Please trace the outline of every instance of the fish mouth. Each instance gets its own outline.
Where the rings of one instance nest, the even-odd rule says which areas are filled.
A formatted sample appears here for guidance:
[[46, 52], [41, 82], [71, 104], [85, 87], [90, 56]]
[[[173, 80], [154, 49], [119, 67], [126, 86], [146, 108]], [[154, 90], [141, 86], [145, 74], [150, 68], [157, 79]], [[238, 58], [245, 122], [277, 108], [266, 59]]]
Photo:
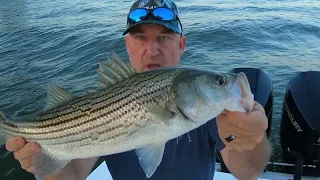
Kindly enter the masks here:
[[235, 96], [237, 100], [237, 101], [242, 108], [244, 108], [244, 110], [248, 112], [252, 111], [254, 102], [253, 94], [252, 94], [249, 82], [245, 73], [241, 72], [239, 74], [238, 72], [236, 79], [232, 88], [232, 92]]

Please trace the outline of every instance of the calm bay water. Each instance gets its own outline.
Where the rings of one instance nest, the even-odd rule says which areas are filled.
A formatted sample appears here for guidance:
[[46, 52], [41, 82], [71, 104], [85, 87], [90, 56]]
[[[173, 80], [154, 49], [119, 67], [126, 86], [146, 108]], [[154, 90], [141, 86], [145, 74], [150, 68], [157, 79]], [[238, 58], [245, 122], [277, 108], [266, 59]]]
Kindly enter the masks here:
[[[70, 1], [62, 0], [51, 1], [47, 0], [40, 1], [30, 0], [0, 0], [0, 110], [13, 118], [32, 114], [44, 108], [46, 97], [46, 85], [55, 83], [79, 96], [88, 90], [93, 90], [100, 86], [95, 82], [96, 76], [97, 62], [105, 59], [106, 55], [114, 51], [123, 58], [127, 59], [124, 41], [122, 34], [125, 28], [127, 13], [133, 1], [110, 1], [93, 0], [89, 1], [79, 0]], [[288, 81], [300, 71], [320, 70], [320, 0], [304, 0], [298, 1], [290, 0], [278, 1], [274, 0], [270, 1], [262, 0], [257, 1], [227, 0], [220, 1], [206, 0], [201, 1], [191, 0], [177, 0], [176, 2], [180, 8], [182, 22], [187, 41], [187, 48], [181, 62], [183, 66], [191, 66], [223, 72], [236, 67], [258, 67], [268, 74], [273, 81], [274, 89], [274, 114], [272, 126], [272, 137], [275, 148], [279, 150], [279, 131], [282, 100]], [[280, 154], [276, 150], [275, 157]]]

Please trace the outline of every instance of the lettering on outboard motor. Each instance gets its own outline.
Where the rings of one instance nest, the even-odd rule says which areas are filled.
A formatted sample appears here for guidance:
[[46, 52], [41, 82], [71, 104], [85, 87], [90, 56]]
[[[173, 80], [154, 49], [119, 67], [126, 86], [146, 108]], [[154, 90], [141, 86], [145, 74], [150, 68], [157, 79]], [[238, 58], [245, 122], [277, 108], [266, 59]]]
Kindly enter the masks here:
[[315, 146], [320, 146], [320, 136], [318, 139], [318, 137], [314, 139], [313, 144]]
[[288, 116], [292, 125], [294, 126], [297, 131], [298, 132], [302, 132], [303, 131], [299, 125], [294, 118], [290, 111], [286, 102], [285, 101], [285, 105], [284, 103], [286, 111], [288, 112]]
[[319, 137], [316, 143], [312, 144], [314, 145], [316, 145], [320, 146], [320, 137]]

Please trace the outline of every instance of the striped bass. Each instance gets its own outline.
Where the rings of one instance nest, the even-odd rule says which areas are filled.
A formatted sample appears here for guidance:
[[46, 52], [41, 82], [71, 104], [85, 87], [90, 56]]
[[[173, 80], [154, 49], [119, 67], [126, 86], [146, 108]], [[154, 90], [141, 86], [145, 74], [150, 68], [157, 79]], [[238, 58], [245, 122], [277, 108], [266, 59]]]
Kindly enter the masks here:
[[98, 81], [104, 88], [81, 96], [74, 96], [63, 88], [55, 85], [49, 85], [46, 109], [22, 121], [8, 120], [3, 113], [0, 113], [0, 135], [6, 140], [11, 137], [18, 136], [24, 137], [29, 142], [36, 142], [41, 146], [41, 150], [32, 161], [36, 179], [42, 179], [58, 168], [62, 168], [73, 159], [77, 159], [103, 156], [128, 151], [135, 150], [141, 166], [148, 178], [152, 176], [161, 162], [166, 142], [182, 135], [202, 125], [227, 110], [232, 111], [247, 111], [244, 102], [250, 102], [253, 107], [253, 98], [247, 78], [244, 73], [234, 74], [219, 74], [209, 71], [186, 68], [165, 68], [138, 73], [128, 64], [122, 61], [118, 56], [114, 55], [107, 60], [99, 63], [98, 73], [101, 77]]

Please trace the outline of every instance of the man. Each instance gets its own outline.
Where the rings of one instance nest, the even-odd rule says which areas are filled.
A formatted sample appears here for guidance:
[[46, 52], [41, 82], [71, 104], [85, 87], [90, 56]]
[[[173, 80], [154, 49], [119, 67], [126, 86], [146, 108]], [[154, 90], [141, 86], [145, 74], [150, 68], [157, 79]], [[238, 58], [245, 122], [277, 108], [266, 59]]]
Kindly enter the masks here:
[[[256, 179], [264, 169], [269, 159], [271, 153], [271, 149], [268, 141], [265, 135], [265, 131], [267, 127], [267, 119], [263, 107], [256, 102], [253, 112], [246, 113], [234, 112], [229, 112], [225, 113], [194, 130], [178, 138], [168, 141], [166, 145], [162, 161], [150, 180], [170, 179], [197, 180], [210, 180], [213, 178], [215, 165], [215, 148], [220, 151], [226, 165], [233, 175], [240, 179], [246, 180], [251, 179]], [[141, 72], [163, 67], [172, 67], [178, 65], [183, 54], [186, 44], [186, 38], [182, 33], [182, 26], [178, 16], [178, 8], [172, 1], [166, 0], [138, 0], [132, 6], [128, 15], [127, 30], [124, 32], [127, 51], [132, 65], [139, 72]], [[124, 180], [131, 179], [138, 180], [147, 179], [136, 155], [135, 150], [103, 157], [106, 162], [112, 177], [116, 180]], [[62, 169], [58, 170], [46, 179], [65, 179], [72, 180], [85, 179], [97, 161], [99, 157], [79, 160], [74, 160]], [[23, 168], [30, 172], [34, 172], [31, 162], [33, 154], [39, 151], [39, 146], [34, 143], [27, 143], [21, 138], [13, 138], [6, 143], [8, 151], [14, 151], [15, 158], [19, 160]]]

